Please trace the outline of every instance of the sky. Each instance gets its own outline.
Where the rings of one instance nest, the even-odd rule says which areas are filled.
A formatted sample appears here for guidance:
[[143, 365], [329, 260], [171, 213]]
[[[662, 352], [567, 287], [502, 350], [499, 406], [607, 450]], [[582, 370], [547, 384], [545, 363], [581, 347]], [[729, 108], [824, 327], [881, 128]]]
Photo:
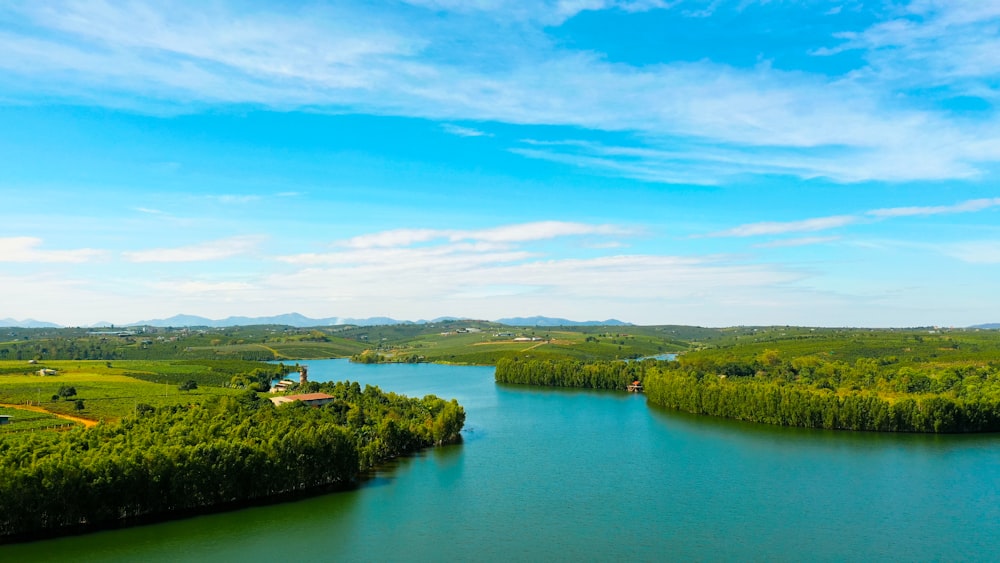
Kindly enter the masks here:
[[538, 0], [423, 0], [351, 2], [179, 2], [0, 0], [0, 318], [35, 319], [71, 326], [139, 321], [188, 314], [214, 318], [300, 313], [313, 318], [386, 316], [413, 320], [449, 316], [483, 319], [539, 315], [585, 320], [617, 319], [638, 324], [862, 326], [874, 327], [963, 326], [1000, 321], [1000, 2], [989, 0]]

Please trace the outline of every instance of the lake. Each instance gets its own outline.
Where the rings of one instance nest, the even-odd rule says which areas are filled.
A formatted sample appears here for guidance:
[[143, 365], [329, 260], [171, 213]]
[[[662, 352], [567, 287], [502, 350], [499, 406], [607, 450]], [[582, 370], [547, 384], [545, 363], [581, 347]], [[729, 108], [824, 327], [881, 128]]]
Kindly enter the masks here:
[[1000, 435], [895, 435], [778, 428], [687, 415], [648, 408], [642, 395], [495, 385], [492, 368], [431, 365], [356, 365], [343, 360], [308, 361], [310, 380], [351, 380], [418, 397], [431, 393], [460, 401], [468, 412], [463, 444], [429, 450], [383, 468], [356, 490], [286, 503], [121, 530], [0, 547], [0, 561], [274, 561], [497, 560], [652, 561], [675, 560], [1000, 560]]

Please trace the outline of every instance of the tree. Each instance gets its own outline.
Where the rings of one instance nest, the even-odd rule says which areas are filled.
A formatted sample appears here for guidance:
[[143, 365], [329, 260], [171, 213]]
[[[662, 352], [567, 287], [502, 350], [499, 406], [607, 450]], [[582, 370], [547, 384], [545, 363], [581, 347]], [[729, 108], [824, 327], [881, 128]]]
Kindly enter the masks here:
[[77, 394], [75, 387], [62, 385], [57, 392], [60, 397], [67, 398], [74, 396]]
[[75, 401], [75, 409], [78, 410], [84, 410], [85, 407], [83, 399], [79, 399]]
[[187, 380], [179, 385], [178, 388], [181, 391], [188, 391], [199, 388], [197, 382], [193, 380]]

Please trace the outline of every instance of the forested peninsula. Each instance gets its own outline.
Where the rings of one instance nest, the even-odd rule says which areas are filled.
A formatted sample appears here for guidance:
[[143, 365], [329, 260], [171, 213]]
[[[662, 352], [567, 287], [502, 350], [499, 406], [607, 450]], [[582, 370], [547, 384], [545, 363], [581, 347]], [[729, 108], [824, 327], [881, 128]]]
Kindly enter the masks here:
[[898, 432], [951, 433], [1000, 431], [1000, 362], [976, 360], [948, 361], [911, 361], [891, 355], [857, 358], [852, 362], [828, 359], [814, 353], [785, 359], [778, 349], [764, 349], [753, 357], [740, 357], [732, 350], [689, 354], [674, 361], [645, 360], [634, 362], [613, 361], [581, 362], [565, 360], [506, 359], [497, 362], [496, 382], [505, 383], [624, 390], [630, 381], [641, 381], [650, 404], [686, 412], [768, 424], [813, 428]]
[[0, 439], [0, 541], [126, 524], [138, 521], [172, 517], [316, 490], [347, 487], [356, 484], [363, 472], [384, 461], [429, 446], [458, 440], [466, 416], [460, 404], [430, 396], [417, 400], [353, 382], [311, 384], [312, 388], [333, 397], [332, 401], [318, 408], [295, 402], [277, 407], [251, 390], [232, 396], [211, 397], [203, 403], [157, 407], [138, 405], [134, 413], [115, 422], [63, 432], [32, 432]]

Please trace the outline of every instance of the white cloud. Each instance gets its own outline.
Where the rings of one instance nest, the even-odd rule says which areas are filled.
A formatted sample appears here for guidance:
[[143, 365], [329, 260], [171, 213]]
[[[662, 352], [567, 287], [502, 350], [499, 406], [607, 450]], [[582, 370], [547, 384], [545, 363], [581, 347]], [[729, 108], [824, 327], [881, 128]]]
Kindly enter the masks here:
[[1000, 240], [987, 240], [985, 241], [970, 241], [940, 246], [940, 250], [945, 254], [961, 261], [973, 264], [1000, 264]]
[[180, 247], [151, 249], [139, 251], [123, 252], [123, 257], [129, 262], [193, 262], [225, 259], [254, 252], [263, 240], [261, 236], [239, 236]]
[[820, 231], [849, 225], [859, 222], [859, 217], [852, 215], [840, 215], [834, 216], [808, 219], [804, 220], [783, 222], [761, 222], [742, 225], [730, 229], [709, 234], [710, 237], [745, 237], [767, 235], [777, 235], [791, 233]]
[[952, 205], [942, 206], [923, 206], [903, 207], [879, 209], [868, 211], [866, 214], [877, 217], [885, 217], [926, 216], [930, 215], [960, 213], [975, 212], [985, 210], [994, 207], [1000, 206], [1000, 198], [983, 198], [979, 199], [969, 200]]
[[555, 221], [542, 221], [475, 230], [409, 229], [398, 229], [356, 236], [340, 243], [341, 246], [360, 249], [410, 246], [419, 243], [424, 243], [438, 239], [444, 239], [452, 242], [469, 241], [480, 243], [504, 243], [537, 241], [570, 236], [627, 234], [631, 230], [612, 225], [595, 225], [579, 223]]
[[473, 231], [458, 231], [449, 236], [453, 240], [474, 240], [490, 242], [522, 242], [543, 240], [567, 236], [598, 235], [612, 235], [629, 233], [627, 229], [612, 225], [592, 225], [588, 224], [554, 221], [545, 221], [497, 227]]
[[817, 50], [817, 54], [834, 54], [849, 50], [861, 50], [871, 65], [857, 74], [857, 79], [882, 81], [894, 88], [922, 87], [927, 95], [933, 95], [930, 89], [936, 87], [942, 90], [940, 95], [947, 96], [961, 93], [998, 99], [998, 91], [993, 80], [1000, 75], [1000, 63], [995, 56], [1000, 50], [1000, 38], [996, 33], [1000, 19], [1000, 3], [976, 0], [917, 0], [899, 5], [896, 17], [877, 23], [866, 30], [838, 34], [845, 42], [832, 49]]
[[840, 240], [840, 237], [800, 237], [802, 238], [785, 239], [768, 242], [755, 245], [755, 247], [762, 248], [780, 248], [806, 246], [831, 243]]
[[[869, 210], [855, 215], [841, 215], [783, 222], [760, 222], [741, 225], [733, 228], [704, 235], [710, 237], [740, 237], [783, 234], [801, 232], [814, 232], [847, 226], [858, 223], [912, 216], [926, 216], [942, 214], [965, 213], [978, 212], [1000, 206], [1000, 198], [981, 198], [957, 203], [952, 205], [932, 206], [910, 206]], [[805, 241], [804, 244], [811, 244], [817, 242], [826, 242], [825, 238], [804, 238], [791, 241], [778, 241], [759, 246], [773, 247], [795, 245], [795, 241]]]
[[463, 137], [493, 136], [493, 135], [477, 129], [446, 123], [441, 125], [442, 130], [450, 134]]
[[220, 194], [222, 195], [214, 195], [206, 196], [207, 198], [215, 200], [223, 204], [245, 204], [261, 200], [261, 196], [255, 195], [222, 194]]
[[415, 243], [424, 242], [445, 236], [449, 231], [430, 229], [396, 229], [387, 231], [356, 236], [343, 242], [343, 246], [362, 249], [368, 248], [409, 246]]
[[519, 0], [404, 0], [406, 3], [434, 10], [464, 13], [485, 13], [494, 19], [537, 22], [544, 25], [558, 25], [584, 11], [593, 11], [616, 9], [628, 12], [637, 12], [670, 7], [678, 2], [669, 2], [661, 0], [537, 0], [530, 2]]
[[[724, 258], [691, 258], [672, 256], [638, 255], [607, 256], [589, 259], [547, 259], [543, 256], [512, 253], [506, 255], [466, 253], [429, 258], [426, 249], [398, 249], [394, 252], [336, 264], [328, 263], [269, 278], [266, 283], [276, 295], [295, 293], [298, 298], [332, 304], [367, 303], [389, 304], [395, 310], [461, 310], [470, 315], [504, 315], [503, 309], [522, 308], [536, 298], [548, 306], [579, 307], [580, 299], [627, 303], [636, 300], [681, 300], [709, 295], [717, 298], [736, 288], [767, 288], [797, 281], [805, 277], [800, 273], [785, 271], [769, 266], [733, 263]], [[469, 302], [487, 293], [499, 299], [505, 296], [510, 299], [487, 303]]]
[[287, 296], [336, 309], [374, 303], [393, 311], [416, 311], [413, 316], [434, 315], [433, 311], [458, 310], [467, 315], [498, 318], [535, 305], [541, 310], [578, 308], [581, 298], [589, 303], [608, 303], [606, 316], [614, 316], [610, 306], [650, 300], [675, 303], [690, 299], [721, 299], [725, 293], [793, 284], [804, 278], [805, 274], [768, 265], [747, 264], [722, 256], [691, 257], [643, 254], [598, 256], [591, 258], [559, 258], [523, 248], [537, 241], [566, 236], [600, 236], [625, 232], [620, 227], [551, 221], [467, 231], [427, 230], [400, 230], [354, 238], [339, 251], [322, 254], [298, 254], [278, 258], [302, 269], [266, 277], [258, 285], [271, 296]]
[[[435, 10], [457, 10], [471, 17], [443, 21], [428, 12], [409, 22], [394, 14], [348, 7], [239, 12], [222, 3], [209, 8], [132, 3], [29, 3], [10, 10], [20, 23], [0, 34], [0, 65], [36, 98], [38, 93], [117, 104], [150, 101], [192, 108], [205, 104], [250, 103], [281, 109], [298, 108], [412, 116], [439, 120], [565, 125], [595, 130], [634, 133], [638, 143], [657, 152], [644, 155], [549, 148], [514, 149], [524, 156], [550, 159], [651, 181], [714, 184], [737, 172], [831, 178], [840, 181], [976, 178], [985, 164], [1000, 161], [1000, 122], [991, 114], [977, 120], [957, 120], [946, 112], [908, 100], [906, 88], [930, 88], [960, 73], [962, 89], [995, 97], [997, 39], [982, 22], [990, 23], [995, 11], [971, 4], [923, 3], [915, 7], [922, 19], [895, 20], [845, 38], [845, 48], [865, 49], [873, 64], [844, 78], [777, 70], [767, 65], [744, 69], [706, 61], [639, 66], [608, 62], [601, 54], [563, 50], [545, 36], [544, 22], [559, 22], [585, 9], [647, 10], [667, 6], [659, 2], [550, 2], [532, 6], [501, 0], [473, 3], [436, 0], [417, 3]], [[497, 26], [494, 19], [521, 9], [527, 14], [518, 26]], [[923, 72], [946, 65], [929, 62], [937, 55], [970, 68]], [[677, 140], [696, 145], [673, 157], [664, 149]], [[886, 44], [907, 56], [879, 59]], [[912, 84], [892, 76], [890, 71], [906, 73]], [[462, 50], [449, 49], [451, 40], [467, 46]], [[32, 37], [14, 31], [35, 27]], [[926, 34], [938, 42], [921, 43]]]
[[84, 263], [103, 258], [107, 254], [101, 250], [87, 248], [71, 250], [46, 250], [39, 248], [43, 243], [43, 239], [32, 237], [9, 237], [0, 239], [0, 262], [41, 263]]
[[202, 295], [210, 293], [223, 294], [227, 294], [230, 299], [234, 296], [228, 294], [239, 292], [243, 292], [254, 289], [253, 284], [242, 282], [216, 282], [206, 281], [188, 280], [184, 281], [156, 282], [149, 286], [161, 293], [166, 292], [183, 294]]

